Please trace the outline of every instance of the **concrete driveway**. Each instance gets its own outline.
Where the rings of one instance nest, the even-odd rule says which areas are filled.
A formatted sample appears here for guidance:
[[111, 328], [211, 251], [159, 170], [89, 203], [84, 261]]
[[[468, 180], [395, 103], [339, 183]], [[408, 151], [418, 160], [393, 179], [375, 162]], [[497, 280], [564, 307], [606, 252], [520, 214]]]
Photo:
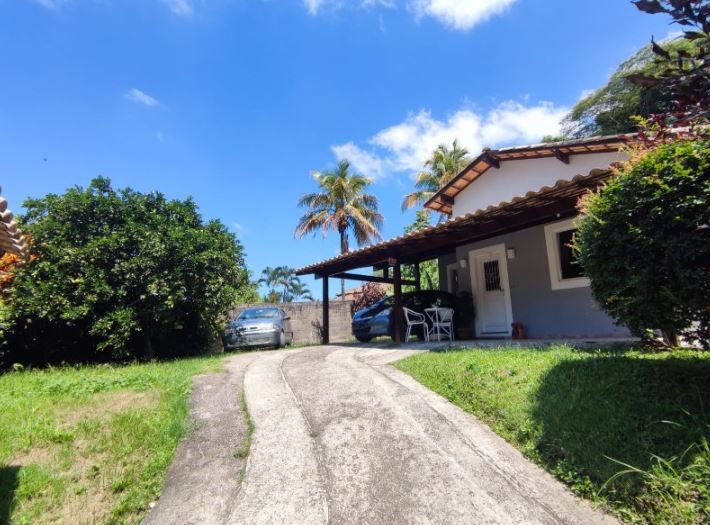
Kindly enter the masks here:
[[[231, 384], [243, 384], [255, 430], [244, 479], [224, 482], [224, 472], [202, 457], [202, 464], [208, 465], [196, 482], [193, 474], [189, 490], [178, 491], [180, 483], [171, 471], [166, 492], [146, 522], [153, 523], [389, 523], [473, 523], [477, 524], [544, 523], [616, 523], [574, 497], [565, 487], [533, 464], [477, 420], [387, 364], [417, 351], [348, 347], [313, 347], [305, 349], [234, 356], [229, 366], [232, 374], [241, 374]], [[205, 440], [218, 439], [218, 432], [206, 432], [200, 449], [209, 455]], [[179, 450], [176, 465], [182, 461]]]

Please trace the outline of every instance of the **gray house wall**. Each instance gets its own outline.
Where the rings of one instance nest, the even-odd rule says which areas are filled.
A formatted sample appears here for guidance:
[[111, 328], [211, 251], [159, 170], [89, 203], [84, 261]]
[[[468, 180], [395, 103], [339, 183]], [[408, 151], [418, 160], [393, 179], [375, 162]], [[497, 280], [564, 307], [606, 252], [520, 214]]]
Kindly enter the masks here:
[[[551, 286], [543, 224], [512, 233], [458, 247], [455, 260], [466, 259], [466, 269], [459, 268], [459, 289], [471, 291], [471, 270], [468, 256], [470, 251], [502, 243], [508, 248], [515, 248], [515, 258], [507, 260], [513, 321], [523, 323], [527, 337], [535, 338], [584, 337], [621, 337], [630, 335], [626, 328], [617, 325], [594, 301], [589, 287], [553, 290]], [[440, 258], [441, 289], [447, 289], [446, 265], [455, 261], [450, 254]]]
[[456, 252], [450, 252], [452, 253], [441, 255], [438, 259], [439, 276], [440, 290], [448, 290], [449, 288], [448, 281], [447, 266], [457, 262]]

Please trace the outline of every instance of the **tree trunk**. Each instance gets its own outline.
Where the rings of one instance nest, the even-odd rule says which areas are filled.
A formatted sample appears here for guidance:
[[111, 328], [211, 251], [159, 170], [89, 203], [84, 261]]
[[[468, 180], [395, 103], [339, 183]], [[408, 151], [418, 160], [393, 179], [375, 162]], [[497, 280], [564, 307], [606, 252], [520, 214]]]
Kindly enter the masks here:
[[143, 332], [144, 354], [145, 359], [150, 360], [154, 358], [154, 351], [149, 331], [145, 326]]
[[[344, 228], [339, 228], [341, 249], [341, 254], [348, 253], [349, 249], [346, 231]], [[345, 280], [341, 278], [341, 300], [344, 301], [345, 299]]]
[[677, 332], [671, 329], [662, 329], [661, 331], [664, 343], [668, 346], [673, 348], [679, 346], [679, 338]]

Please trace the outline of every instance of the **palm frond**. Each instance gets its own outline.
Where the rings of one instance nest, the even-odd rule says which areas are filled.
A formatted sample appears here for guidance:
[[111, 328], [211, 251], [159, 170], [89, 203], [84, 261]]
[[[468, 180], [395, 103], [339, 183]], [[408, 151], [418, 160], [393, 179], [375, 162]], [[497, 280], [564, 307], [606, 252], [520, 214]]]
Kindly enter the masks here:
[[459, 145], [458, 140], [454, 140], [451, 148], [446, 144], [441, 144], [433, 151], [431, 157], [424, 162], [425, 170], [417, 174], [415, 178], [414, 191], [404, 196], [402, 206], [403, 211], [418, 205], [424, 204], [428, 200], [441, 188], [456, 176], [469, 163], [468, 151]]
[[433, 191], [415, 191], [404, 196], [402, 207], [402, 211], [406, 211], [406, 210], [416, 206], [421, 205], [428, 201], [432, 197], [434, 193]]
[[344, 249], [348, 244], [348, 231], [353, 233], [358, 244], [363, 244], [374, 238], [381, 238], [378, 229], [382, 223], [382, 217], [378, 210], [379, 203], [377, 198], [373, 195], [364, 192], [372, 182], [367, 176], [351, 172], [351, 164], [343, 158], [338, 164], [335, 170], [329, 171], [313, 172], [312, 175], [321, 191], [305, 195], [299, 199], [299, 206], [310, 208], [301, 218], [295, 232], [297, 238], [321, 229], [324, 235], [331, 230], [341, 232]]

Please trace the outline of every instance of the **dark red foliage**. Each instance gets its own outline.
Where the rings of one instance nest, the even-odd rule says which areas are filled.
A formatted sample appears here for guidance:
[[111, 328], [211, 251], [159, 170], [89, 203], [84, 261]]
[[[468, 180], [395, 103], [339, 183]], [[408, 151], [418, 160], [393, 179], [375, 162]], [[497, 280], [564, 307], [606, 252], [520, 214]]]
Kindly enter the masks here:
[[359, 288], [358, 293], [355, 294], [353, 307], [355, 311], [365, 308], [384, 298], [386, 295], [386, 288], [380, 284], [372, 282], [368, 282]]
[[639, 73], [628, 76], [629, 80], [640, 85], [661, 87], [671, 94], [673, 109], [663, 114], [653, 115], [640, 126], [640, 139], [645, 143], [661, 143], [680, 138], [707, 138], [710, 117], [710, 0], [637, 0], [632, 1], [639, 10], [651, 14], [665, 14], [670, 16], [675, 23], [683, 27], [683, 38], [694, 43], [693, 51], [678, 50], [673, 53], [651, 39], [651, 45], [661, 71], [653, 75]]

